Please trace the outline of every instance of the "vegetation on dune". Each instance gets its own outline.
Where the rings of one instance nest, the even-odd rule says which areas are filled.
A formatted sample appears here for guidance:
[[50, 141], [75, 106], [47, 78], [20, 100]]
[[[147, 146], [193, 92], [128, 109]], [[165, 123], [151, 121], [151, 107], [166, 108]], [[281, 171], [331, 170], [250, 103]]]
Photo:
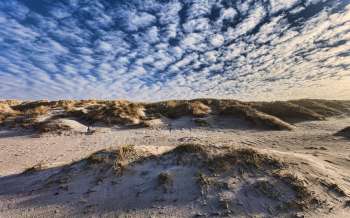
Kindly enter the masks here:
[[47, 100], [41, 100], [39, 101], [25, 101], [20, 104], [18, 104], [14, 106], [11, 107], [15, 110], [16, 110], [20, 111], [24, 113], [27, 111], [34, 110], [39, 107], [50, 107], [50, 108], [54, 106], [55, 105], [55, 101], [51, 101], [51, 102]]
[[251, 103], [252, 107], [253, 107], [259, 111], [263, 112], [270, 115], [277, 117], [285, 121], [290, 122], [295, 122], [313, 120], [322, 120], [326, 118], [322, 115], [312, 110], [302, 106], [289, 102], [275, 101], [277, 102], [261, 102]]
[[87, 112], [84, 116], [84, 118], [93, 123], [98, 122], [109, 124], [133, 125], [140, 124], [143, 119], [144, 119], [145, 115], [144, 110], [145, 110], [142, 104], [132, 103], [125, 101], [114, 101], [106, 104], [102, 104], [92, 105], [87, 107]]
[[42, 115], [46, 115], [50, 112], [50, 108], [47, 106], [45, 106], [41, 105], [43, 106], [39, 106], [32, 108], [28, 109], [23, 112], [25, 117], [30, 117], [34, 118]]
[[193, 100], [173, 100], [151, 103], [135, 103], [124, 100], [111, 101], [97, 100], [82, 100], [78, 101], [72, 100], [23, 102], [19, 101], [4, 101], [0, 102], [0, 123], [13, 123], [9, 126], [20, 126], [29, 128], [34, 127], [43, 118], [47, 117], [51, 119], [64, 118], [74, 119], [81, 122], [89, 125], [97, 123], [108, 125], [133, 126], [142, 126], [147, 127], [151, 120], [163, 118], [177, 119], [186, 116], [193, 117], [196, 124], [200, 126], [210, 126], [202, 120], [207, 117], [224, 115], [235, 117], [249, 122], [258, 128], [280, 130], [290, 130], [294, 128], [292, 123], [303, 121], [316, 120], [323, 120], [327, 117], [331, 116], [346, 115], [350, 115], [350, 101], [310, 100], [306, 99], [289, 101], [261, 102], [243, 102], [235, 100], [223, 99], [195, 99]]
[[88, 162], [87, 163], [92, 165], [97, 164], [113, 164], [117, 157], [117, 155], [115, 151], [109, 150], [100, 150], [88, 156], [88, 157], [84, 160]]
[[165, 193], [170, 191], [172, 186], [173, 186], [173, 178], [171, 174], [167, 172], [161, 172], [158, 176], [157, 181], [158, 179], [158, 186], [162, 188]]
[[337, 194], [338, 196], [345, 197], [349, 196], [344, 189], [337, 184], [333, 182], [330, 182], [325, 180], [321, 180], [321, 185], [325, 186], [328, 190]]
[[198, 126], [203, 127], [209, 127], [210, 125], [210, 124], [207, 120], [198, 118], [194, 119], [193, 118], [193, 122]]
[[149, 114], [162, 115], [166, 117], [175, 119], [184, 116], [204, 117], [206, 116], [211, 112], [211, 108], [210, 107], [199, 100], [194, 100], [190, 101], [184, 100], [170, 100], [168, 101], [160, 102], [147, 104], [146, 107], [147, 111]]
[[[154, 156], [149, 153], [140, 150], [133, 145], [127, 145], [121, 146], [116, 149], [105, 149], [95, 152], [82, 160], [72, 164], [85, 163], [92, 166], [99, 166], [106, 165], [113, 168], [117, 171], [120, 164], [126, 167], [129, 165], [136, 163], [141, 163], [140, 160], [156, 160], [157, 164], [161, 160], [171, 160], [174, 156], [176, 161], [179, 158], [192, 157], [196, 156], [198, 158], [189, 158], [187, 162], [174, 161], [178, 164], [186, 164], [190, 162], [197, 165], [206, 166], [208, 170], [214, 173], [221, 173], [234, 168], [241, 167], [245, 169], [266, 170], [281, 169], [285, 167], [284, 163], [277, 159], [266, 154], [261, 153], [256, 150], [248, 148], [229, 148], [231, 147], [213, 148], [198, 144], [181, 144], [169, 151], [164, 153], [159, 156]], [[41, 169], [41, 163], [29, 169]], [[166, 177], [162, 175], [159, 177]]]
[[169, 152], [177, 154], [181, 154], [180, 155], [182, 154], [197, 153], [204, 153], [205, 151], [204, 147], [202, 145], [196, 144], [186, 143], [188, 144], [182, 144], [178, 146]]
[[237, 104], [226, 106], [222, 106], [220, 109], [220, 114], [227, 115], [237, 116], [249, 121], [253, 123], [258, 126], [265, 128], [281, 130], [291, 130], [293, 129], [292, 125], [291, 125], [284, 121], [276, 117], [270, 115], [266, 113], [258, 111], [249, 105], [240, 103], [235, 103]]
[[192, 115], [195, 117], [204, 117], [208, 115], [211, 111], [211, 108], [203, 103], [203, 102], [198, 101], [194, 101], [189, 103], [189, 107]]
[[161, 115], [170, 118], [174, 119], [183, 116], [190, 115], [190, 111], [188, 106], [185, 101], [171, 100], [169, 101], [156, 103], [152, 103], [146, 106], [148, 113], [156, 116], [160, 116]]
[[38, 163], [33, 166], [26, 169], [21, 173], [26, 174], [33, 174], [33, 173], [41, 171], [45, 169], [45, 167], [44, 167], [42, 162], [41, 162], [39, 163]]
[[318, 100], [309, 100], [304, 99], [300, 100], [293, 100], [288, 102], [295, 104], [313, 111], [314, 112], [323, 116], [327, 117], [331, 116], [335, 116], [340, 115], [344, 113], [344, 111], [343, 109], [339, 109], [336, 107], [325, 104], [322, 101]]
[[308, 209], [311, 207], [316, 207], [320, 205], [321, 204], [320, 200], [316, 197], [314, 192], [310, 190], [308, 186], [309, 182], [308, 179], [294, 173], [290, 172], [286, 170], [282, 170], [274, 173], [275, 178], [279, 179], [292, 188], [295, 193], [296, 199], [295, 201], [290, 202], [289, 207], [304, 210]]
[[[55, 188], [62, 186], [66, 190], [75, 186], [74, 182], [81, 183], [81, 179], [91, 181], [94, 186], [104, 187], [117, 184], [128, 189], [131, 197], [136, 196], [132, 201], [138, 201], [145, 196], [145, 202], [151, 201], [149, 193], [162, 199], [164, 203], [174, 202], [170, 196], [183, 196], [190, 190], [199, 190], [192, 193], [191, 199], [196, 196], [199, 201], [194, 201], [206, 208], [210, 208], [221, 214], [238, 212], [243, 209], [246, 214], [267, 214], [274, 216], [292, 215], [296, 212], [302, 212], [314, 210], [318, 208], [334, 207], [323, 200], [325, 198], [334, 200], [333, 193], [337, 194], [336, 201], [341, 203], [345, 202], [347, 194], [340, 185], [332, 181], [317, 168], [299, 169], [296, 163], [284, 160], [285, 156], [278, 154], [267, 154], [258, 149], [227, 147], [217, 147], [194, 144], [182, 144], [167, 152], [157, 155], [152, 155], [132, 145], [127, 145], [113, 149], [103, 150], [93, 153], [84, 159], [62, 167], [62, 169], [57, 171], [45, 181], [47, 185], [54, 184], [54, 186], [44, 186]], [[128, 184], [139, 179], [142, 183], [143, 190], [129, 188]], [[26, 174], [42, 170], [40, 165], [27, 169]], [[252, 211], [251, 205], [259, 204], [264, 201], [257, 211]], [[97, 195], [102, 193], [98, 193], [100, 189], [94, 189]], [[154, 191], [153, 187], [157, 190], [163, 190], [163, 192]], [[118, 189], [114, 189], [116, 195], [118, 195]], [[146, 172], [144, 166], [151, 170]], [[91, 193], [90, 189], [85, 193]]]
[[253, 149], [235, 149], [224, 153], [221, 155], [217, 155], [212, 158], [208, 160], [208, 165], [213, 172], [224, 172], [230, 169], [234, 166], [239, 170], [260, 169], [277, 169], [283, 167], [283, 163], [276, 159], [270, 156], [260, 153]]
[[19, 115], [20, 113], [20, 112], [13, 110], [9, 104], [4, 102], [0, 102], [0, 126], [7, 118], [11, 117], [15, 117]]
[[319, 99], [317, 100], [311, 100], [309, 101], [314, 101], [327, 106], [328, 107], [336, 110], [341, 111], [342, 114], [350, 114], [350, 101], [331, 100], [325, 100]]
[[113, 168], [113, 169], [117, 175], [122, 175], [125, 169], [131, 164], [138, 161], [138, 160], [147, 156], [148, 156], [148, 154], [143, 152], [137, 151], [134, 145], [124, 145], [126, 146], [122, 146], [117, 149], [113, 150], [109, 149], [110, 150], [102, 150], [94, 153], [82, 161], [86, 161], [89, 165], [95, 166], [93, 165], [100, 166], [102, 164], [107, 166]]

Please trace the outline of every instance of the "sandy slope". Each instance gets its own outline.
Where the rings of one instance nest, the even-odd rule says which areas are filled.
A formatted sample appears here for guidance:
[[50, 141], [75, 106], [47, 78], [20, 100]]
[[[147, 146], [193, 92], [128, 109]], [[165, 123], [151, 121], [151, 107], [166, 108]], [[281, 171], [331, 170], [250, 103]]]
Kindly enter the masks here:
[[[40, 137], [29, 132], [16, 132], [12, 130], [1, 130], [0, 135], [0, 175], [0, 217], [90, 216], [101, 214], [108, 217], [116, 215], [138, 217], [170, 217], [219, 216], [245, 217], [250, 216], [295, 216], [320, 217], [348, 217], [350, 213], [349, 203], [350, 179], [350, 141], [344, 137], [332, 135], [350, 124], [350, 118], [330, 119], [326, 121], [314, 121], [298, 123], [293, 131], [265, 131], [242, 128], [211, 128], [190, 126], [189, 120], [185, 117], [172, 121], [172, 131], [165, 129], [115, 129], [95, 127], [96, 132], [90, 135], [75, 133], [64, 135], [55, 135], [47, 134]], [[225, 189], [210, 188], [203, 198], [203, 190], [193, 178], [197, 177], [198, 171], [204, 170], [196, 165], [179, 165], [171, 162], [172, 156], [162, 157], [164, 152], [184, 143], [200, 144], [218, 150], [213, 152], [223, 152], [222, 148], [254, 148], [260, 153], [274, 156], [288, 165], [288, 171], [305, 178], [308, 192], [314, 193], [318, 201], [324, 201], [321, 206], [313, 207], [311, 202], [306, 208], [287, 209], [283, 213], [276, 209], [282, 207], [278, 202], [290, 203], [296, 194], [291, 183], [283, 183], [272, 176], [270, 167], [257, 168], [261, 171], [250, 171], [243, 177], [239, 174], [226, 175], [220, 172], [215, 175], [207, 174], [208, 178], [229, 187]], [[72, 162], [81, 160], [102, 149], [114, 149], [125, 145], [135, 145], [138, 154], [151, 153], [157, 155], [160, 159], [146, 161], [131, 165], [123, 176], [116, 176], [110, 171], [112, 167], [97, 165], [84, 171], [83, 165], [71, 165]], [[273, 193], [280, 192], [285, 193], [280, 199], [270, 199], [265, 192], [258, 194], [250, 187], [271, 187], [265, 181], [276, 181], [275, 185], [279, 190], [268, 190]], [[162, 172], [167, 172], [176, 177], [172, 182], [169, 191], [156, 181]], [[33, 166], [40, 167], [39, 172], [15, 175]], [[63, 182], [46, 187], [48, 179], [53, 175], [56, 179]], [[246, 190], [239, 187], [248, 187], [248, 189], [242, 193], [237, 190]], [[69, 181], [62, 179], [68, 175]], [[243, 127], [237, 122], [237, 127]], [[42, 171], [41, 168], [50, 168]], [[282, 169], [278, 169], [281, 174]]]

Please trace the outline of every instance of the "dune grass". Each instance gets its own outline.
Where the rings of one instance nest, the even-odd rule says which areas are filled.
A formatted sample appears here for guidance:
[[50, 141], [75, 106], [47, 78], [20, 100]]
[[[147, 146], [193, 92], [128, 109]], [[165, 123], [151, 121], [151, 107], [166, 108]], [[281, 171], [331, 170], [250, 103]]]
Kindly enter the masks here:
[[204, 122], [196, 119], [212, 116], [219, 116], [224, 115], [242, 119], [249, 122], [258, 128], [264, 129], [281, 130], [290, 130], [294, 129], [293, 123], [314, 120], [323, 120], [330, 116], [350, 115], [350, 105], [349, 101], [314, 100], [307, 99], [288, 101], [262, 102], [245, 102], [229, 99], [195, 99], [193, 100], [172, 100], [152, 103], [132, 102], [124, 100], [82, 100], [78, 101], [72, 100], [48, 101], [4, 101], [0, 102], [0, 123], [9, 120], [17, 125], [21, 125], [27, 127], [32, 127], [38, 117], [48, 116], [54, 113], [56, 117], [75, 119], [89, 125], [98, 123], [106, 125], [133, 126], [147, 126], [147, 121], [154, 119], [166, 118], [175, 119], [186, 116], [193, 117], [199, 126], [207, 126]]

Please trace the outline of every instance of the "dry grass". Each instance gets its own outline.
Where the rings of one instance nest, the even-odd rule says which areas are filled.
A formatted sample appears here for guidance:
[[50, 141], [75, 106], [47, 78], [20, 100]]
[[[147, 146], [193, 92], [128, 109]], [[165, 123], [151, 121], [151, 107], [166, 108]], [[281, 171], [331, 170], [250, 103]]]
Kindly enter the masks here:
[[31, 108], [27, 110], [24, 111], [24, 115], [28, 117], [36, 117], [44, 115], [47, 115], [49, 113], [50, 109], [49, 107], [45, 106], [41, 105], [43, 106], [34, 107], [36, 108]]
[[172, 186], [173, 186], [173, 181], [174, 183], [173, 177], [170, 173], [166, 172], [161, 172], [158, 176], [157, 178], [158, 186], [162, 187], [164, 190], [164, 192], [169, 192]]
[[265, 154], [260, 153], [253, 149], [234, 149], [221, 155], [217, 155], [208, 160], [208, 166], [212, 172], [224, 172], [235, 168], [241, 171], [261, 170], [280, 169], [284, 167], [284, 163], [279, 160]]
[[329, 182], [325, 180], [322, 180], [320, 181], [321, 185], [325, 186], [328, 190], [333, 192], [342, 197], [345, 197], [349, 195], [344, 191], [344, 189], [337, 184], [332, 182]]
[[146, 106], [148, 112], [151, 114], [158, 115], [156, 114], [162, 115], [166, 117], [174, 119], [183, 116], [190, 115], [190, 110], [186, 101], [176, 100], [172, 100], [168, 101], [155, 103], [150, 104]]
[[[330, 106], [323, 103], [322, 102], [322, 101], [306, 99], [303, 99], [299, 100], [293, 100], [288, 102], [295, 104], [313, 111], [314, 112], [323, 116], [327, 117], [340, 115], [345, 111], [343, 110], [338, 108], [333, 106], [334, 107], [330, 107]], [[339, 104], [341, 104], [340, 101]]]
[[88, 157], [86, 159], [87, 162], [93, 164], [105, 163], [106, 164], [114, 164], [114, 162], [119, 161], [127, 161], [131, 162], [137, 160], [140, 156], [138, 151], [136, 150], [134, 145], [126, 145], [114, 150], [107, 149], [96, 152], [92, 154]]
[[207, 189], [212, 183], [211, 179], [210, 178], [210, 177], [201, 172], [198, 172], [197, 177], [197, 182], [200, 186], [206, 190], [207, 190]]
[[93, 123], [97, 122], [101, 122], [110, 125], [114, 124], [129, 125], [135, 125], [140, 124], [145, 117], [144, 108], [142, 104], [135, 103], [131, 103], [127, 101], [113, 101], [115, 102], [110, 102], [106, 104], [94, 105], [87, 107], [87, 111], [88, 111], [86, 115], [84, 115], [86, 119]]
[[159, 114], [172, 119], [178, 118], [184, 116], [204, 117], [206, 116], [211, 112], [211, 108], [209, 106], [198, 100], [189, 101], [185, 100], [170, 100], [168, 101], [153, 103], [146, 105], [147, 111], [151, 114]]
[[[191, 166], [197, 166], [199, 171], [196, 180], [201, 189], [201, 194], [204, 202], [207, 195], [213, 192], [217, 193], [220, 189], [230, 191], [230, 186], [221, 179], [229, 177], [234, 178], [258, 178], [264, 174], [266, 180], [258, 180], [251, 185], [251, 189], [272, 200], [280, 203], [275, 209], [282, 213], [293, 210], [299, 211], [317, 207], [321, 205], [322, 203], [308, 185], [312, 184], [308, 178], [306, 173], [301, 177], [293, 173], [292, 166], [272, 156], [258, 151], [254, 149], [235, 149], [231, 148], [217, 150], [193, 144], [188, 144], [177, 147], [167, 154], [175, 154], [179, 156], [183, 159], [187, 158], [193, 160]], [[295, 194], [288, 200], [281, 191], [285, 191], [287, 187]], [[342, 194], [338, 186], [331, 185], [330, 189]], [[223, 208], [229, 208], [230, 202], [223, 199]], [[179, 162], [184, 166], [190, 162]], [[221, 197], [218, 202], [221, 202]]]
[[253, 107], [259, 111], [263, 112], [267, 114], [272, 115], [281, 119], [285, 121], [294, 122], [304, 121], [311, 120], [322, 120], [325, 118], [323, 115], [319, 114], [312, 110], [296, 104], [289, 102], [275, 101], [277, 102], [261, 102], [251, 103], [252, 107]]
[[203, 103], [199, 101], [194, 101], [189, 103], [190, 110], [193, 116], [198, 117], [204, 117], [208, 115], [211, 111], [211, 108]]
[[89, 119], [87, 117], [86, 119], [88, 111], [85, 109], [78, 109], [74, 107], [67, 109], [65, 114], [63, 115], [67, 117], [72, 117], [77, 119], [80, 120], [85, 120]]
[[114, 150], [102, 150], [94, 153], [88, 157], [84, 159], [88, 164], [88, 165], [97, 166], [104, 166], [108, 167], [113, 168], [113, 169], [117, 175], [122, 175], [129, 165], [136, 162], [144, 157], [146, 157], [148, 154], [138, 151], [136, 149], [134, 145], [126, 145]]
[[293, 202], [288, 206], [303, 210], [307, 209], [314, 206], [318, 206], [321, 204], [319, 198], [318, 200], [316, 196], [314, 196], [313, 192], [309, 190], [308, 184], [311, 184], [310, 183], [307, 179], [287, 170], [282, 170], [275, 173], [274, 176], [284, 182], [290, 187], [293, 189], [296, 195], [296, 201]]
[[[0, 102], [0, 123], [10, 117], [16, 118], [24, 114], [25, 118], [16, 119], [11, 119], [18, 124], [23, 120], [23, 125], [31, 127], [36, 122], [34, 118], [45, 115], [54, 113], [61, 117], [72, 117], [90, 124], [99, 123], [107, 125], [136, 126], [147, 125], [147, 121], [162, 117], [163, 116], [174, 119], [186, 116], [190, 116], [196, 118], [200, 118], [212, 115], [226, 115], [247, 120], [256, 126], [268, 129], [285, 130], [290, 130], [294, 127], [286, 122], [296, 122], [312, 120], [322, 120], [329, 116], [333, 116], [350, 114], [350, 101], [305, 100], [266, 102], [243, 102], [235, 100], [223, 99], [196, 99], [192, 100], [174, 100], [152, 103], [135, 103], [124, 100], [113, 101], [91, 100], [86, 100], [76, 101], [72, 100], [24, 102], [18, 101], [4, 101]], [[196, 121], [200, 125], [206, 125], [204, 122]]]
[[178, 146], [168, 153], [172, 153], [180, 155], [187, 154], [197, 153], [200, 154], [206, 153], [206, 152], [205, 148], [201, 145], [197, 144], [182, 144]]
[[[41, 124], [38, 118], [42, 116], [44, 116], [49, 115], [50, 111], [50, 107], [46, 106], [41, 105], [41, 106], [22, 108], [10, 116], [7, 118], [11, 118], [8, 123], [11, 127], [20, 127], [29, 129], [33, 129], [37, 130], [38, 126], [42, 125]], [[23, 106], [22, 104], [21, 107]]]
[[41, 106], [50, 107], [51, 107], [56, 104], [53, 100], [52, 102], [45, 100], [40, 100], [42, 101], [23, 102], [20, 104], [13, 106], [13, 109], [18, 110], [24, 112], [29, 110], [34, 109]]
[[258, 192], [267, 197], [271, 199], [277, 200], [281, 197], [282, 193], [279, 192], [276, 188], [276, 184], [272, 184], [270, 181], [266, 181], [264, 180], [262, 181], [257, 181], [253, 186], [254, 190], [258, 191]]
[[77, 107], [85, 107], [93, 105], [97, 105], [102, 103], [106, 101], [102, 101], [91, 99], [89, 100], [85, 100], [77, 101], [75, 105]]
[[14, 113], [15, 111], [10, 105], [4, 102], [0, 102], [0, 112], [3, 113]]
[[36, 164], [33, 166], [26, 169], [21, 173], [23, 174], [30, 174], [41, 171], [44, 169], [45, 169], [43, 163], [41, 162], [37, 164]]
[[7, 118], [11, 117], [13, 118], [21, 114], [19, 111], [17, 111], [13, 110], [11, 106], [6, 102], [0, 102], [0, 124], [2, 124]]
[[201, 119], [197, 119], [199, 118], [193, 120], [196, 125], [202, 127], [209, 127], [210, 125], [207, 120]]
[[113, 165], [117, 157], [116, 153], [114, 151], [110, 150], [103, 150], [96, 152], [92, 154], [84, 160], [89, 164], [95, 165], [96, 164], [111, 164]]
[[236, 116], [251, 122], [256, 125], [263, 128], [282, 130], [292, 130], [293, 126], [282, 120], [278, 118], [265, 113], [259, 111], [246, 104], [242, 104], [242, 103], [237, 102], [233, 104], [228, 106], [221, 106], [220, 109], [220, 114], [227, 115]]
[[172, 183], [173, 181], [171, 174], [167, 172], [163, 172], [159, 174], [158, 177], [158, 183], [161, 185], [167, 185]]
[[224, 101], [220, 101], [217, 107], [217, 111], [219, 115], [230, 115], [244, 118], [246, 115], [246, 111], [248, 110], [252, 110], [252, 108], [248, 105], [244, 103], [236, 101], [230, 102], [232, 101], [226, 101], [222, 100]]
[[77, 103], [79, 103], [73, 100], [60, 100], [56, 102], [56, 107], [62, 108], [63, 109], [68, 112], [74, 110], [76, 106]]
[[293, 130], [294, 128], [293, 126], [286, 122], [276, 117], [254, 110], [247, 110], [246, 114], [246, 118], [249, 120], [253, 121], [256, 125], [264, 128], [280, 130]]
[[253, 149], [239, 148], [241, 149], [233, 149], [229, 147], [221, 148], [219, 153], [216, 152], [216, 149], [197, 144], [183, 144], [178, 146], [172, 150], [163, 155], [169, 158], [169, 155], [174, 155], [177, 159], [177, 164], [181, 164], [184, 165], [188, 164], [192, 165], [195, 164], [203, 166], [209, 170], [214, 173], [220, 173], [225, 172], [229, 170], [242, 170], [254, 172], [252, 171], [257, 170], [263, 170], [267, 171], [279, 169], [283, 169], [285, 165], [282, 161], [266, 154], [261, 153]]
[[124, 161], [122, 160], [134, 161], [138, 159], [140, 156], [138, 151], [136, 150], [134, 145], [125, 145], [116, 150], [116, 154], [118, 159]]
[[333, 109], [334, 110], [341, 111], [343, 115], [344, 114], [350, 115], [350, 101], [331, 100], [324, 100], [319, 99], [315, 100], [311, 100], [317, 102], [326, 106]]
[[[337, 193], [342, 197], [346, 196], [340, 187], [334, 183], [315, 183], [315, 172], [298, 171], [294, 164], [282, 161], [276, 157], [254, 149], [227, 147], [210, 147], [194, 144], [182, 144], [171, 151], [146, 159], [143, 153], [132, 145], [126, 145], [114, 150], [105, 150], [99, 151], [76, 163], [81, 165], [68, 165], [64, 169], [48, 180], [52, 184], [56, 187], [62, 183], [65, 188], [68, 180], [72, 188], [74, 184], [74, 177], [82, 178], [78, 175], [88, 175], [94, 176], [91, 180], [95, 186], [100, 183], [109, 184], [111, 177], [115, 180], [113, 172], [124, 178], [117, 180], [123, 182], [134, 181], [135, 176], [144, 176], [145, 167], [154, 169], [157, 174], [148, 174], [150, 179], [139, 177], [144, 183], [142, 187], [150, 187], [169, 193], [182, 195], [185, 191], [181, 190], [183, 179], [187, 179], [191, 187], [199, 191], [194, 199], [198, 199], [200, 193], [201, 203], [206, 208], [211, 208], [221, 213], [223, 209], [233, 211], [233, 215], [237, 215], [240, 209], [251, 209], [253, 205], [259, 204], [259, 211], [245, 212], [244, 216], [260, 213], [265, 215], [265, 211], [275, 217], [284, 217], [296, 212], [304, 211], [322, 206], [329, 207], [320, 200], [328, 195], [327, 190], [323, 190], [322, 185]], [[192, 161], [193, 165], [178, 165], [173, 161], [178, 157], [187, 158]], [[90, 169], [91, 172], [79, 174], [78, 166], [83, 170]], [[186, 172], [190, 172], [191, 176], [184, 178], [187, 174], [177, 173], [182, 169]], [[34, 172], [41, 169], [38, 167], [34, 167], [27, 172]], [[157, 194], [159, 198], [166, 197], [157, 191], [151, 194]], [[341, 198], [339, 202], [345, 202], [346, 198]], [[134, 166], [141, 164], [141, 168]], [[245, 174], [239, 173], [243, 169]], [[194, 181], [198, 185], [192, 186]], [[123, 173], [129, 169], [129, 173]], [[94, 189], [98, 192], [102, 189]]]
[[2, 104], [6, 104], [12, 107], [13, 106], [15, 106], [20, 104], [24, 101], [12, 99], [8, 99], [10, 100], [0, 101], [0, 106]]

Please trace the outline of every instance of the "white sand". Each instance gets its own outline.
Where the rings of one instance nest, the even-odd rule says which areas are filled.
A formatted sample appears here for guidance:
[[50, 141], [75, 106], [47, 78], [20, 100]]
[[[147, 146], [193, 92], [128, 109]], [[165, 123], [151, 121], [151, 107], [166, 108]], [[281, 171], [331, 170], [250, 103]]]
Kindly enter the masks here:
[[[17, 217], [26, 216], [30, 217], [65, 216], [84, 216], [84, 214], [76, 214], [74, 208], [81, 203], [80, 212], [84, 211], [90, 216], [101, 214], [112, 217], [116, 214], [137, 217], [192, 217], [196, 215], [214, 216], [215, 214], [205, 213], [193, 203], [194, 190], [188, 190], [193, 188], [192, 180], [186, 179], [193, 174], [190, 168], [171, 169], [181, 177], [177, 182], [176, 188], [171, 195], [166, 195], [165, 199], [157, 199], [167, 203], [159, 206], [148, 203], [147, 200], [161, 196], [160, 191], [147, 191], [147, 187], [138, 187], [144, 183], [147, 185], [147, 178], [152, 178], [152, 174], [157, 174], [163, 170], [151, 164], [140, 165], [134, 172], [150, 171], [150, 174], [145, 177], [144, 181], [138, 177], [130, 175], [127, 181], [121, 181], [117, 193], [124, 193], [119, 196], [110, 196], [106, 187], [92, 190], [94, 199], [90, 200], [79, 192], [80, 188], [86, 186], [83, 177], [78, 181], [71, 197], [66, 196], [59, 200], [59, 205], [54, 202], [47, 202], [56, 197], [21, 195], [21, 186], [12, 186], [7, 189], [4, 185], [4, 178], [21, 172], [35, 165], [40, 164], [48, 168], [60, 166], [79, 160], [99, 150], [107, 148], [114, 148], [122, 145], [131, 144], [153, 153], [158, 154], [184, 143], [195, 143], [218, 147], [227, 145], [237, 147], [249, 147], [258, 149], [263, 152], [290, 157], [293, 161], [305, 162], [305, 166], [311, 166], [343, 185], [345, 190], [350, 190], [350, 140], [332, 135], [350, 124], [350, 118], [345, 119], [332, 119], [325, 121], [306, 122], [297, 124], [295, 131], [261, 131], [242, 128], [231, 129], [219, 128], [193, 128], [186, 119], [178, 120], [172, 124], [174, 128], [171, 132], [167, 129], [124, 129], [95, 128], [96, 132], [91, 135], [80, 134], [64, 135], [45, 135], [39, 138], [34, 135], [4, 130], [0, 131], [0, 188], [0, 217]], [[326, 214], [324, 211], [304, 214], [308, 216], [327, 217], [350, 217], [350, 208], [345, 208], [340, 205], [336, 205], [335, 200], [331, 199], [334, 209]], [[139, 205], [133, 205], [128, 195], [136, 190], [145, 192], [148, 197], [144, 197]], [[221, 192], [222, 198], [229, 198], [235, 193], [227, 193]], [[29, 180], [24, 182], [23, 187], [30, 185], [36, 186]], [[34, 197], [36, 204], [25, 203]], [[265, 214], [256, 212], [257, 217]], [[245, 213], [236, 216], [246, 217]], [[133, 186], [135, 190], [126, 190]], [[171, 199], [178, 199], [172, 204]], [[111, 207], [111, 200], [116, 201]], [[104, 204], [102, 212], [99, 208]], [[105, 208], [113, 208], [109, 211]]]

